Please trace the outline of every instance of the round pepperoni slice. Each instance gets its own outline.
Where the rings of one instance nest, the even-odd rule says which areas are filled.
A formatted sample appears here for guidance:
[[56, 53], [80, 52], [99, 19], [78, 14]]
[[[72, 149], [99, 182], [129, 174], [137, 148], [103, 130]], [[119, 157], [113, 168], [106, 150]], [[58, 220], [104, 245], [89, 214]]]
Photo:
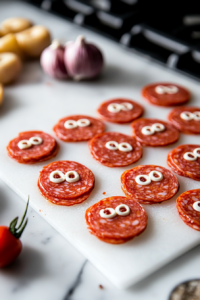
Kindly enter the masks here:
[[165, 146], [176, 142], [179, 138], [179, 131], [172, 125], [166, 122], [156, 119], [148, 119], [142, 118], [137, 120], [132, 123], [133, 133], [133, 134], [137, 140], [138, 141], [144, 146], [150, 146], [154, 147], [161, 146]]
[[177, 179], [171, 171], [163, 167], [154, 165], [142, 165], [133, 168], [124, 172], [121, 177], [121, 186], [123, 191], [127, 197], [133, 197], [141, 203], [146, 204], [153, 204], [160, 203], [167, 200], [171, 199], [177, 192], [179, 188], [179, 184]]
[[71, 142], [86, 141], [91, 139], [98, 134], [99, 134], [105, 131], [105, 126], [103, 122], [97, 119], [88, 116], [80, 115], [72, 115], [74, 116], [69, 116], [62, 119], [55, 125], [53, 129], [57, 137], [62, 140], [66, 142]]
[[102, 119], [103, 119], [109, 122], [116, 123], [128, 123], [136, 119], [142, 115], [143, 113], [143, 107], [137, 103], [128, 99], [116, 98], [118, 99], [113, 99], [105, 102], [101, 104], [97, 111]]
[[[56, 161], [58, 162], [53, 162], [48, 165], [44, 167], [40, 173], [38, 184], [41, 192], [44, 196], [50, 200], [54, 197], [55, 201], [62, 200], [78, 198], [92, 189], [94, 185], [94, 176], [91, 170], [84, 166], [76, 162], [70, 161]], [[69, 182], [66, 180], [62, 180], [64, 181], [58, 183], [51, 180], [50, 177], [53, 171], [57, 171], [61, 172], [65, 175], [68, 171], [74, 171], [78, 173], [79, 179], [74, 182]], [[55, 178], [59, 178], [58, 174]]]
[[181, 218], [185, 223], [187, 225], [191, 227], [196, 230], [200, 231], [200, 189], [193, 189], [195, 190], [190, 190], [183, 193], [177, 198], [176, 205], [179, 215]]
[[200, 108], [196, 107], [190, 107], [184, 106], [186, 107], [180, 107], [173, 109], [170, 113], [168, 117], [169, 121], [180, 131], [187, 134], [200, 134]]
[[170, 152], [169, 152], [167, 160], [168, 165], [173, 169], [173, 171], [181, 176], [188, 177], [198, 181], [200, 181], [200, 145], [197, 145], [187, 144], [185, 145], [181, 145], [177, 147]]
[[[106, 198], [93, 205], [87, 209], [85, 214], [86, 222], [88, 226], [90, 233], [94, 235], [101, 240], [105, 242], [113, 244], [117, 244], [124, 243], [133, 238], [141, 234], [145, 229], [147, 225], [147, 215], [143, 207], [136, 201], [132, 198], [128, 199], [129, 198], [118, 196]], [[114, 214], [110, 215], [110, 208]]]
[[[53, 137], [48, 134], [41, 131], [29, 131], [25, 132], [19, 133], [18, 137], [10, 141], [10, 142], [7, 147], [7, 151], [9, 156], [14, 159], [20, 163], [29, 164], [31, 164], [47, 160], [53, 157], [58, 153], [59, 147], [56, 141]], [[29, 146], [30, 147], [21, 149], [21, 143], [29, 144]], [[37, 139], [39, 138], [40, 140]]]
[[142, 148], [138, 142], [134, 138], [120, 133], [112, 132], [107, 132], [94, 137], [89, 143], [90, 151], [94, 159], [95, 159], [102, 164], [108, 167], [120, 167], [129, 165], [139, 160], [142, 156]]
[[160, 106], [174, 106], [183, 104], [189, 101], [190, 97], [190, 94], [188, 90], [178, 85], [171, 83], [155, 83], [145, 86], [142, 90], [142, 96], [152, 104]]

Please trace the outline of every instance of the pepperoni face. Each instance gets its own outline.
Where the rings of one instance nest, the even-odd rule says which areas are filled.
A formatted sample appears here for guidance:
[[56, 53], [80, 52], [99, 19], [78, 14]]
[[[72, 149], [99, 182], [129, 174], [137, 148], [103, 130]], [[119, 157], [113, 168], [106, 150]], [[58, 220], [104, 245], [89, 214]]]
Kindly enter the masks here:
[[[59, 147], [54, 138], [52, 137], [48, 134], [41, 131], [27, 131], [29, 132], [25, 132], [19, 133], [19, 136], [11, 141], [10, 142], [7, 147], [8, 155], [12, 158], [16, 160], [17, 162], [27, 164], [31, 164], [43, 161], [50, 159], [56, 155], [59, 149]], [[23, 140], [25, 144], [31, 143], [29, 144], [27, 148], [23, 148], [21, 149], [20, 145], [23, 144]]]
[[195, 149], [196, 149], [200, 148], [200, 145], [189, 145], [185, 144], [187, 145], [181, 145], [172, 150], [168, 155], [167, 160], [168, 165], [172, 168], [172, 170], [181, 176], [188, 177], [198, 181], [200, 181], [200, 155], [200, 151], [196, 153], [199, 153], [195, 158]]
[[190, 107], [184, 106], [186, 107], [180, 107], [173, 109], [170, 113], [168, 117], [169, 121], [180, 131], [187, 134], [200, 134], [200, 108], [196, 107]]
[[188, 90], [178, 85], [171, 83], [155, 83], [145, 86], [142, 90], [142, 96], [152, 104], [160, 106], [173, 106], [183, 104], [190, 100], [190, 94]]
[[[132, 123], [133, 133], [134, 137], [144, 146], [150, 146], [154, 147], [161, 146], [165, 146], [173, 143], [177, 141], [179, 137], [179, 131], [172, 125], [166, 122], [156, 119], [146, 119], [142, 118], [137, 120]], [[157, 124], [161, 124], [160, 127], [162, 126], [163, 128], [159, 130], [158, 127], [155, 131], [155, 126], [157, 126]]]
[[[142, 233], [145, 229], [147, 225], [147, 215], [143, 207], [137, 202], [133, 199], [129, 199], [125, 197], [115, 196], [117, 197], [112, 197], [106, 198], [100, 201], [87, 209], [85, 216], [88, 227], [90, 233], [94, 235], [101, 240], [108, 243], [117, 244], [124, 243], [138, 235]], [[102, 218], [100, 213], [103, 209], [105, 212], [110, 209], [114, 210], [122, 204], [126, 205], [130, 210], [128, 215], [121, 215], [117, 214], [112, 218]]]
[[[137, 143], [135, 139], [129, 136], [120, 133], [112, 132], [106, 132], [95, 137], [90, 141], [89, 145], [90, 151], [94, 159], [95, 159], [102, 164], [109, 167], [120, 167], [128, 165], [133, 163], [139, 160], [142, 156], [142, 148], [139, 143]], [[128, 150], [132, 148], [133, 149], [127, 152], [122, 150], [123, 144], [128, 147], [123, 149]], [[108, 148], [109, 141], [111, 148], [113, 144], [114, 151]]]
[[127, 197], [133, 197], [141, 203], [146, 204], [154, 204], [162, 202], [167, 200], [173, 197], [177, 192], [179, 188], [179, 184], [177, 179], [172, 172], [163, 167], [159, 166], [151, 165], [146, 165], [142, 166], [138, 166], [124, 172], [121, 177], [121, 186], [123, 191]]
[[[50, 201], [57, 204], [66, 203], [61, 205], [73, 205], [81, 202], [86, 200], [94, 186], [94, 175], [89, 169], [82, 165], [76, 162], [70, 161], [57, 161], [50, 164], [44, 167], [40, 174], [38, 182], [38, 186], [43, 196]], [[56, 182], [52, 180], [52, 174], [54, 177], [54, 173], [55, 174], [54, 178], [59, 179], [59, 174], [63, 174], [64, 178], [59, 183], [59, 180]], [[74, 182], [72, 176], [75, 180], [74, 174], [79, 176]]]
[[191, 227], [196, 230], [200, 231], [200, 189], [196, 189], [194, 190], [190, 190], [185, 192], [178, 197], [176, 203], [177, 208], [179, 215], [181, 218], [185, 223], [187, 225]]
[[118, 98], [117, 99], [113, 99], [105, 102], [101, 104], [97, 111], [101, 118], [109, 122], [116, 123], [128, 123], [136, 119], [142, 115], [143, 114], [143, 110], [142, 106], [135, 102], [128, 99], [124, 99]]
[[[102, 121], [99, 120], [88, 116], [80, 115], [72, 115], [74, 116], [69, 116], [62, 119], [55, 125], [53, 129], [57, 137], [62, 140], [66, 142], [74, 142], [90, 140], [92, 138], [96, 135], [101, 133], [105, 131], [105, 126]], [[83, 120], [87, 121], [87, 123], [86, 122], [81, 124], [82, 119]], [[71, 123], [71, 127], [70, 129], [70, 125]]]

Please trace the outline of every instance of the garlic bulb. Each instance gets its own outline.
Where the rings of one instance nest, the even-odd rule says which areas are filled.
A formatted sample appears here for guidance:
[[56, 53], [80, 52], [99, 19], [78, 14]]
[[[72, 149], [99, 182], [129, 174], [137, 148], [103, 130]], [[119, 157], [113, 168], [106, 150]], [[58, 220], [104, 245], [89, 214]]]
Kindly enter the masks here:
[[45, 73], [51, 76], [52, 77], [59, 79], [64, 79], [68, 77], [67, 71], [65, 67], [64, 60], [64, 47], [56, 40], [54, 40], [53, 43], [42, 52], [40, 60], [41, 65]]
[[101, 52], [95, 45], [88, 43], [86, 43], [85, 39], [83, 36], [79, 36], [76, 40], [75, 42], [71, 42], [67, 43], [65, 48], [64, 59], [65, 65], [69, 75], [70, 76], [77, 80], [92, 78], [96, 76], [101, 72], [103, 65], [103, 57]]

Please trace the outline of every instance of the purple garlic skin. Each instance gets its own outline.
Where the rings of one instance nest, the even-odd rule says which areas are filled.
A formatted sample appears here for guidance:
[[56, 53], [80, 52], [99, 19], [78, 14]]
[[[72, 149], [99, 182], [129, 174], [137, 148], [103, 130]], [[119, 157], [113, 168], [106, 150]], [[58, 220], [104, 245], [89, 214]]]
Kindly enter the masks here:
[[86, 43], [84, 37], [80, 36], [76, 39], [76, 41], [75, 42], [71, 42], [67, 43], [66, 48], [65, 46], [64, 60], [66, 68], [68, 72], [69, 76], [76, 80], [79, 80], [93, 78], [97, 76], [102, 70], [104, 63], [104, 61], [103, 56], [101, 52], [95, 45], [88, 43]]
[[40, 62], [44, 72], [52, 77], [53, 77], [57, 79], [64, 79], [68, 78], [68, 74], [64, 63], [64, 47], [56, 41], [54, 41], [51, 45], [44, 50], [41, 55]]

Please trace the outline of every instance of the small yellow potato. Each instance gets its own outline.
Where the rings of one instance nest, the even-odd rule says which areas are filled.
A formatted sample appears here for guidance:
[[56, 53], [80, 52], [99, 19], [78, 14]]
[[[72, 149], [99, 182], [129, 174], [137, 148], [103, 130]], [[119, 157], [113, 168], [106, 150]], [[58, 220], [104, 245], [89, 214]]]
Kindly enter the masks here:
[[22, 18], [11, 18], [4, 20], [0, 25], [0, 31], [1, 35], [5, 35], [9, 33], [16, 33], [25, 30], [30, 27], [32, 26], [32, 24], [28, 19]]
[[3, 91], [3, 87], [0, 83], [0, 106], [2, 104], [3, 100], [3, 93], [4, 95]]
[[49, 32], [44, 26], [37, 25], [18, 33], [15, 35], [19, 46], [24, 54], [27, 56], [32, 57], [39, 57], [44, 49], [50, 45], [51, 41], [50, 33]]
[[18, 44], [16, 38], [14, 34], [10, 33], [0, 38], [0, 53], [8, 52], [12, 52], [20, 56], [22, 55], [22, 53]]
[[7, 84], [11, 82], [16, 79], [20, 72], [22, 67], [21, 59], [16, 54], [12, 53], [0, 53], [0, 83], [5, 84]]

